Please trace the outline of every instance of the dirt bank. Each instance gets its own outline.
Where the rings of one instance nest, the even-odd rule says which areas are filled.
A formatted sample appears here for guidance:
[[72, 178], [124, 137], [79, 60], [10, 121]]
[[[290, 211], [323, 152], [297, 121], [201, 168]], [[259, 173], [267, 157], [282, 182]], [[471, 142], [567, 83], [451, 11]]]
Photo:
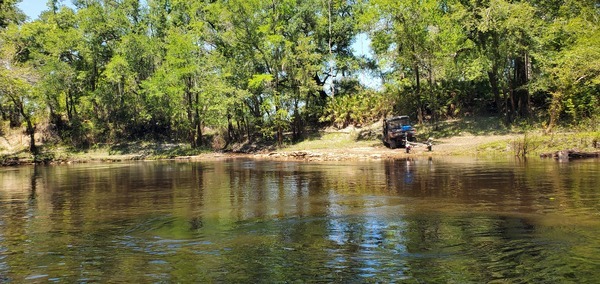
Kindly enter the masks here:
[[98, 148], [93, 150], [78, 152], [71, 152], [63, 148], [54, 148], [46, 150], [44, 154], [37, 158], [23, 150], [13, 153], [4, 153], [1, 163], [5, 166], [39, 163], [57, 164], [66, 163], [109, 162], [117, 162], [139, 160], [208, 160], [245, 157], [246, 158], [287, 160], [328, 161], [392, 159], [411, 157], [454, 156], [468, 156], [488, 153], [488, 150], [478, 150], [487, 143], [497, 143], [507, 146], [510, 139], [514, 139], [514, 135], [464, 136], [459, 136], [434, 140], [432, 151], [428, 150], [425, 144], [414, 145], [408, 154], [405, 148], [391, 149], [387, 148], [378, 140], [355, 141], [352, 133], [337, 132], [323, 135], [318, 138], [287, 146], [278, 149], [272, 146], [252, 147], [246, 147], [251, 151], [214, 152], [202, 153], [187, 153], [176, 148], [186, 145], [170, 145], [168, 146], [151, 144], [143, 147], [132, 145], [125, 150], [115, 151], [116, 146]]
[[416, 144], [408, 154], [404, 148], [390, 149], [384, 146], [379, 137], [380, 122], [361, 129], [349, 128], [341, 130], [333, 129], [326, 129], [313, 134], [302, 142], [289, 144], [279, 147], [269, 144], [244, 143], [236, 145], [228, 152], [190, 149], [187, 144], [176, 144], [141, 142], [127, 143], [116, 145], [95, 145], [92, 149], [83, 151], [53, 146], [42, 146], [43, 154], [34, 157], [26, 151], [28, 140], [19, 132], [11, 138], [0, 137], [0, 165], [14, 165], [40, 163], [116, 162], [138, 160], [210, 160], [242, 157], [264, 159], [321, 161], [397, 159], [409, 157], [473, 156], [478, 157], [513, 157], [517, 155], [538, 156], [543, 153], [568, 149], [577, 149], [583, 151], [596, 151], [600, 140], [600, 132], [596, 131], [556, 133], [548, 135], [543, 134], [541, 130], [530, 131], [503, 129], [488, 122], [480, 126], [473, 127], [473, 123], [458, 121], [442, 125], [435, 131], [422, 128], [420, 138], [423, 142], [428, 136], [433, 138], [432, 152], [428, 150], [425, 144]]

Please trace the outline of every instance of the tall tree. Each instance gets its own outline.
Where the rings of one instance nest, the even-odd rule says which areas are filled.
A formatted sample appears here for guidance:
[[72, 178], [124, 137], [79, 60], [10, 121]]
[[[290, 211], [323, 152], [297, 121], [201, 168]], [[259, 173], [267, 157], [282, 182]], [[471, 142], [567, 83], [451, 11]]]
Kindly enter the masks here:
[[[487, 74], [492, 93], [496, 111], [505, 113], [509, 122], [517, 115], [523, 117], [527, 117], [530, 107], [530, 95], [528, 84], [532, 77], [532, 62], [531, 53], [535, 50], [534, 38], [539, 29], [538, 21], [530, 16], [535, 12], [533, 7], [526, 2], [499, 0], [482, 1], [468, 0], [459, 0], [457, 19], [463, 25], [465, 33], [474, 45], [470, 52], [477, 55], [473, 63], [483, 67], [483, 71]], [[504, 100], [501, 97], [501, 93], [505, 94]]]
[[[383, 69], [387, 69], [393, 79], [387, 80], [389, 89], [405, 89], [405, 94], [412, 93], [412, 97], [406, 101], [414, 101], [416, 112], [419, 122], [423, 122], [425, 112], [426, 90], [433, 87], [440, 68], [437, 64], [442, 64], [436, 57], [436, 55], [445, 57], [449, 56], [440, 53], [445, 45], [439, 34], [450, 34], [449, 27], [443, 26], [443, 14], [447, 13], [448, 5], [435, 0], [427, 1], [404, 1], [400, 2], [383, 0], [368, 1], [368, 8], [363, 20], [363, 24], [369, 27], [369, 31], [373, 40], [373, 48]], [[455, 42], [449, 46], [457, 46]], [[448, 39], [456, 41], [454, 37]]]
[[[38, 111], [40, 107], [38, 96], [33, 87], [36, 80], [37, 80], [35, 70], [26, 65], [16, 61], [18, 48], [14, 45], [10, 44], [2, 44], [0, 50], [0, 104], [4, 105], [8, 104], [12, 104], [14, 108], [24, 120], [26, 124], [26, 132], [29, 136], [30, 140], [29, 145], [29, 151], [35, 155], [38, 151], [35, 141], [36, 119], [41, 115]], [[13, 25], [9, 33], [17, 32], [18, 27]]]
[[549, 119], [546, 130], [551, 131], [561, 117], [565, 118], [569, 121], [576, 121], [587, 118], [597, 117], [600, 109], [600, 51], [597, 47], [600, 43], [600, 19], [599, 15], [600, 11], [597, 1], [546, 1], [539, 0], [533, 1], [538, 10], [539, 17], [544, 19], [546, 24], [544, 32], [538, 39], [543, 47], [535, 54], [539, 61], [539, 70], [536, 78], [535, 89], [539, 92], [550, 94], [549, 113]]

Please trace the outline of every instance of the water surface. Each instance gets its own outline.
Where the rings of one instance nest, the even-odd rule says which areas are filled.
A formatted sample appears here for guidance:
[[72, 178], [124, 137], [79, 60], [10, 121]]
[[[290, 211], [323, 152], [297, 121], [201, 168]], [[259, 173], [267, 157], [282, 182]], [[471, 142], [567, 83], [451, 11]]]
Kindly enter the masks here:
[[600, 162], [593, 160], [560, 163], [553, 161], [483, 161], [472, 159], [448, 159], [323, 163], [289, 162], [233, 159], [207, 162], [149, 162], [6, 168], [0, 168], [0, 282], [117, 282], [136, 283], [169, 282], [305, 282], [491, 283], [596, 283], [600, 276]]

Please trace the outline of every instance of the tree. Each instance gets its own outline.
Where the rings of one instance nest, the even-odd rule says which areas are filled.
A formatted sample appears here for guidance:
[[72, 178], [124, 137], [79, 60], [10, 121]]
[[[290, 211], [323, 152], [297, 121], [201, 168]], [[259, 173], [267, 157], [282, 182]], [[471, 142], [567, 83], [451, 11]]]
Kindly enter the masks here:
[[21, 0], [2, 0], [0, 3], [0, 30], [4, 29], [11, 24], [15, 24], [17, 25], [25, 21], [26, 17], [24, 13], [15, 5]]
[[36, 79], [32, 69], [14, 62], [15, 52], [14, 46], [4, 45], [1, 51], [0, 64], [0, 104], [4, 104], [8, 103], [12, 104], [25, 121], [26, 125], [26, 132], [29, 136], [30, 140], [29, 146], [29, 150], [32, 154], [37, 155], [38, 151], [35, 141], [35, 117], [40, 114], [37, 113], [39, 107], [38, 98], [33, 88], [33, 85]]
[[447, 15], [450, 11], [448, 2], [430, 1], [405, 1], [401, 2], [383, 0], [369, 1], [363, 19], [363, 25], [367, 27], [373, 41], [372, 44], [381, 68], [385, 70], [388, 91], [396, 90], [409, 98], [401, 99], [403, 106], [414, 105], [413, 109], [405, 109], [404, 111], [415, 110], [419, 122], [423, 122], [427, 106], [426, 103], [429, 99], [429, 110], [435, 114], [434, 94], [436, 86], [436, 81], [443, 79], [444, 73], [441, 68], [447, 66], [448, 59], [451, 53], [456, 53], [457, 50], [448, 49], [448, 47], [459, 49], [460, 40]]
[[539, 37], [542, 47], [536, 55], [539, 60], [540, 70], [536, 80], [535, 88], [539, 92], [551, 94], [548, 110], [549, 119], [546, 131], [551, 131], [561, 117], [567, 118], [567, 121], [577, 121], [587, 118], [594, 118], [600, 110], [600, 51], [597, 47], [600, 43], [600, 33], [598, 13], [599, 9], [597, 1], [563, 1], [556, 3], [549, 1], [534, 1], [539, 8], [546, 22], [543, 36]]
[[[465, 33], [474, 45], [468, 52], [476, 55], [474, 64], [480, 66], [487, 75], [493, 98], [496, 112], [504, 112], [509, 122], [516, 116], [527, 117], [530, 110], [530, 94], [528, 86], [532, 77], [532, 71], [533, 59], [531, 55], [536, 48], [534, 39], [539, 32], [539, 23], [535, 17], [531, 17], [535, 12], [534, 7], [525, 2], [498, 0], [482, 1], [460, 0], [457, 13], [457, 20], [463, 24]], [[506, 97], [501, 98], [502, 91]]]
[[[206, 129], [223, 135], [228, 146], [233, 140], [274, 139], [281, 145], [289, 132], [293, 142], [302, 139], [308, 128], [322, 126], [322, 122], [362, 124], [393, 111], [414, 115], [422, 122], [429, 117], [434, 122], [441, 116], [454, 116], [469, 112], [506, 115], [508, 123], [519, 117], [528, 118], [534, 112], [550, 114], [550, 127], [561, 117], [575, 121], [598, 113], [598, 27], [598, 1], [510, 0], [374, 0], [354, 1], [332, 0], [210, 1], [156, 0], [76, 0], [74, 10], [51, 0], [39, 19], [25, 23], [13, 1], [4, 1], [0, 18], [3, 46], [12, 53], [4, 57], [11, 67], [23, 70], [18, 77], [5, 70], [3, 82], [6, 91], [1, 109], [3, 119], [24, 117], [19, 108], [21, 102], [25, 115], [31, 114], [32, 128], [37, 117], [47, 116], [50, 127], [54, 127], [64, 142], [85, 147], [97, 142], [112, 142], [151, 138], [187, 142], [194, 148], [206, 144]], [[357, 74], [366, 68], [382, 76], [385, 90], [370, 90], [362, 86]], [[361, 34], [371, 38], [374, 58], [356, 58], [351, 45]]]

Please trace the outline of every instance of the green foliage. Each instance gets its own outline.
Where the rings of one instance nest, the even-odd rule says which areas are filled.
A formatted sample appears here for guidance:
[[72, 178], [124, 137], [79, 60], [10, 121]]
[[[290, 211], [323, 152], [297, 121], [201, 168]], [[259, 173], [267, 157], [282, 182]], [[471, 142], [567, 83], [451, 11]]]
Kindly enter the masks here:
[[19, 24], [25, 20], [25, 16], [22, 11], [19, 10], [16, 5], [16, 4], [21, 1], [17, 0], [2, 0], [0, 3], [0, 29], [4, 28], [11, 24]]
[[[3, 49], [2, 64], [18, 66], [26, 78], [17, 79], [6, 70], [0, 97], [2, 120], [10, 120], [14, 126], [28, 119], [33, 125], [39, 120], [48, 121], [63, 142], [83, 148], [97, 143], [152, 139], [185, 142], [192, 148], [204, 146], [206, 132], [221, 132], [225, 147], [235, 140], [276, 139], [281, 143], [288, 131], [296, 141], [307, 136], [307, 130], [329, 124], [338, 126], [361, 125], [389, 114], [406, 114], [434, 124], [443, 119], [472, 114], [503, 116], [507, 123], [535, 117], [546, 117], [548, 129], [561, 124], [571, 125], [596, 117], [600, 110], [600, 40], [598, 5], [593, 1], [467, 1], [451, 0], [399, 1], [383, 0], [361, 1], [321, 0], [233, 1], [205, 1], [127, 0], [122, 1], [92, 0], [75, 2], [76, 10], [51, 0], [39, 19], [26, 23], [12, 0], [0, 3], [0, 45]], [[356, 57], [352, 43], [365, 35], [371, 40], [372, 56]], [[368, 73], [381, 78], [384, 86], [373, 90], [362, 86], [358, 76]]]
[[529, 155], [537, 149], [542, 145], [542, 141], [541, 137], [536, 135], [532, 135], [526, 132], [523, 137], [512, 140], [511, 146], [515, 156], [520, 157], [525, 157]]
[[26, 128], [26, 132], [29, 136], [29, 149], [34, 155], [38, 153], [35, 141], [35, 130], [37, 121], [40, 117], [42, 106], [39, 94], [32, 86], [30, 82], [35, 82], [37, 79], [31, 68], [25, 64], [21, 64], [14, 61], [16, 51], [14, 46], [8, 45], [4, 46], [0, 46], [0, 63], [3, 63], [0, 67], [0, 106], [11, 106], [12, 112], [22, 118]]
[[349, 125], [359, 126], [382, 118], [387, 114], [392, 112], [393, 99], [383, 93], [377, 92], [370, 90], [363, 90], [355, 95], [337, 96], [330, 99], [325, 110], [325, 114], [320, 120], [330, 122], [340, 128], [344, 128]]

